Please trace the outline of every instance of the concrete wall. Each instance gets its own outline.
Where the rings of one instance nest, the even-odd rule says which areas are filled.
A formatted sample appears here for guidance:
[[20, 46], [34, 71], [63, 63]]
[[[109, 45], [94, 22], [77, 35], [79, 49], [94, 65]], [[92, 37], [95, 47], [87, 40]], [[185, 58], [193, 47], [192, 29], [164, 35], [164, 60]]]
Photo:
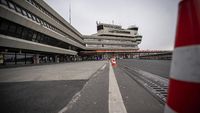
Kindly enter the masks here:
[[0, 46], [6, 47], [17, 48], [21, 49], [32, 50], [46, 52], [56, 53], [63, 54], [75, 55], [78, 53], [75, 51], [69, 50], [60, 48], [47, 45], [34, 42], [31, 41], [27, 41], [25, 40], [12, 37], [3, 35], [0, 35]]
[[42, 7], [46, 9], [50, 12], [61, 21], [65, 24], [67, 24], [65, 25], [69, 28], [67, 28], [64, 26], [59, 24], [45, 14], [34, 6], [30, 4], [30, 3], [25, 0], [10, 0], [18, 4], [23, 7], [29, 11], [33, 13], [42, 19], [46, 21], [61, 30], [67, 34], [80, 41], [80, 42], [84, 42], [83, 41], [81, 38], [82, 35], [70, 25], [69, 24], [68, 22], [67, 22], [58, 14], [44, 2], [42, 0], [38, 0], [35, 2], [38, 2]]

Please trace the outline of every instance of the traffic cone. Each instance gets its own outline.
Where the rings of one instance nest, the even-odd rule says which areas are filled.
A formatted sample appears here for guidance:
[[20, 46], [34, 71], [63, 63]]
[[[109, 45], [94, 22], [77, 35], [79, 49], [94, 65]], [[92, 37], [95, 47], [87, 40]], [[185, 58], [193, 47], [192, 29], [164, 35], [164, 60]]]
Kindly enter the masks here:
[[179, 4], [179, 12], [177, 28], [176, 36], [175, 47], [173, 54], [173, 58], [171, 68], [170, 75], [170, 79], [168, 93], [168, 97], [167, 102], [165, 106], [165, 113], [200, 113], [200, 0], [182, 0]]
[[116, 59], [115, 58], [111, 58], [111, 63], [113, 67], [116, 67], [117, 66], [116, 61]]

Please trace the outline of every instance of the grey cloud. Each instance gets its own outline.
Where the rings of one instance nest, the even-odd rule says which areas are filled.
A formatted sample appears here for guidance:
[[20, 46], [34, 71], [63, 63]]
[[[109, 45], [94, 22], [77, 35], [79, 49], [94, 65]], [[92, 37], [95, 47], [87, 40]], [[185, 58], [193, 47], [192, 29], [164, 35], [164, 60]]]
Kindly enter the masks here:
[[[164, 49], [166, 50], [173, 49], [175, 34], [177, 15], [178, 4], [179, 0], [71, 0], [72, 20], [72, 25], [79, 31], [83, 34], [89, 35], [96, 32], [96, 21], [102, 21], [100, 22], [111, 23], [113, 19], [115, 24], [123, 25], [121, 27], [127, 27], [130, 25], [135, 25], [139, 26], [139, 32], [143, 37], [142, 43], [138, 46], [142, 49]], [[64, 18], [68, 21], [69, 13], [69, 1], [63, 0], [44, 0], [52, 7]]]

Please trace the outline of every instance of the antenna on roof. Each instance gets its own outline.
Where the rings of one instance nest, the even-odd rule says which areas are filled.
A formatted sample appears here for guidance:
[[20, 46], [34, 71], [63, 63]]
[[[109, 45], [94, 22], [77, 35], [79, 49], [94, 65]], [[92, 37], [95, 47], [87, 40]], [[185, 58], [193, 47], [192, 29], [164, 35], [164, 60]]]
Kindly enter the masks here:
[[112, 20], [112, 24], [114, 25], [114, 20]]
[[71, 25], [71, 1], [69, 1], [69, 22]]

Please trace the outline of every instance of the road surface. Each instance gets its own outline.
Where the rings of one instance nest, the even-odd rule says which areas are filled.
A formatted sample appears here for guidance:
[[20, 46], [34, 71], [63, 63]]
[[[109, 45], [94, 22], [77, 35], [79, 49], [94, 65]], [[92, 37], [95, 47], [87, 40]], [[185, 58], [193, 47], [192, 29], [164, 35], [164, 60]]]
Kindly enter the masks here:
[[[121, 60], [117, 61], [117, 66], [112, 67], [107, 61], [95, 61], [85, 62], [69, 63], [35, 66], [12, 68], [0, 69], [0, 97], [1, 101], [0, 102], [1, 106], [0, 111], [5, 111], [5, 113], [11, 113], [9, 112], [20, 113], [88, 113], [110, 113], [119, 111], [125, 113], [162, 113], [164, 109], [164, 105], [160, 102], [148, 91], [140, 84], [129, 76], [120, 66], [120, 64], [126, 65], [130, 67], [136, 67], [141, 69], [161, 76], [167, 77], [169, 71], [170, 65], [170, 61], [159, 61], [137, 60], [132, 60]], [[135, 76], [134, 74], [130, 76]]]

